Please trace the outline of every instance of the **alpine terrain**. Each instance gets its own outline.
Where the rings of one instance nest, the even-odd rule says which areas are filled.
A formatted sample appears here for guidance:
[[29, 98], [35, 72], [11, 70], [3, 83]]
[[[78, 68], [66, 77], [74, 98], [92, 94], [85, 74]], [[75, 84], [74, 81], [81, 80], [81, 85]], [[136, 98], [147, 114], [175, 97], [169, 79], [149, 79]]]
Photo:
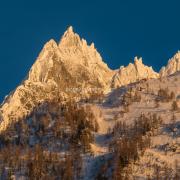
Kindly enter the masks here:
[[77, 34], [69, 27], [62, 37], [59, 44], [52, 39], [46, 43], [26, 77], [20, 85], [6, 97], [0, 107], [0, 179], [61, 180], [91, 180], [95, 179], [100, 180], [128, 180], [165, 179], [180, 180], [180, 128], [180, 53], [179, 51], [169, 60], [167, 65], [161, 69], [159, 73], [154, 71], [152, 67], [144, 66], [142, 58], [135, 57], [134, 62], [125, 67], [123, 66], [115, 70], [110, 69], [96, 49], [94, 43], [89, 44]]

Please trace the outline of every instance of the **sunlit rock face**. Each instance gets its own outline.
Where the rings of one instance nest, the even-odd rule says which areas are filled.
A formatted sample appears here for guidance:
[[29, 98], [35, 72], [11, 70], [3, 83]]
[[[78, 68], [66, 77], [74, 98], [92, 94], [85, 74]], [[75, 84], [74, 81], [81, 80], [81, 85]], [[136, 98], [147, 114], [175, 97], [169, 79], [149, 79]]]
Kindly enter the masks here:
[[[141, 57], [139, 60], [136, 56], [133, 64], [131, 63], [126, 67], [122, 66], [117, 70], [112, 70], [105, 64], [93, 43], [89, 45], [87, 44], [86, 40], [80, 38], [78, 34], [74, 33], [73, 28], [69, 27], [62, 37], [59, 43], [55, 42], [53, 39], [46, 43], [24, 81], [8, 96], [5, 99], [0, 109], [0, 131], [5, 130], [11, 122], [18, 121], [32, 112], [32, 111], [38, 104], [48, 100], [52, 101], [57, 99], [64, 100], [62, 99], [74, 98], [78, 99], [86, 97], [93, 91], [98, 91], [106, 93], [110, 92], [114, 88], [126, 85], [144, 79], [158, 78], [159, 74], [155, 72], [151, 67], [144, 65]], [[160, 75], [165, 76], [180, 70], [180, 51], [169, 61], [167, 67], [161, 69]]]
[[114, 88], [118, 87], [132, 83], [136, 82], [140, 80], [145, 79], [158, 78], [159, 76], [159, 74], [155, 72], [152, 68], [147, 66], [142, 63], [142, 58], [138, 59], [139, 58], [135, 57], [134, 62], [134, 64], [130, 63], [127, 67], [121, 66], [119, 70], [116, 73], [112, 79], [112, 87]]
[[[0, 131], [5, 130], [8, 125], [13, 121], [17, 121], [30, 113], [37, 104], [46, 100], [51, 100], [57, 98], [66, 98], [70, 95], [74, 97], [79, 96], [85, 96], [92, 89], [97, 89], [105, 92], [110, 91], [110, 84], [114, 71], [110, 70], [106, 64], [103, 61], [100, 55], [95, 48], [93, 43], [89, 46], [84, 39], [81, 39], [78, 34], [74, 33], [72, 27], [69, 27], [60, 40], [58, 45], [53, 39], [46, 43], [34, 64], [30, 70], [26, 78], [21, 85], [17, 87], [15, 91], [10, 94], [5, 100], [0, 110], [1, 114], [2, 120], [0, 127]], [[73, 88], [76, 91], [72, 91]]]
[[29, 74], [29, 80], [34, 82], [51, 83], [57, 86], [62, 86], [65, 82], [68, 86], [77, 87], [96, 86], [104, 89], [108, 89], [108, 86], [111, 80], [112, 76], [114, 72], [108, 68], [108, 67], [103, 61], [100, 55], [95, 48], [93, 43], [89, 46], [85, 40], [80, 38], [78, 34], [74, 33], [72, 27], [69, 27], [67, 31], [66, 31], [61, 39], [59, 44], [52, 40], [51, 40], [46, 44], [32, 68]]
[[160, 75], [161, 77], [170, 75], [178, 71], [180, 71], [180, 51], [178, 51], [168, 62], [167, 66], [166, 67], [162, 67], [160, 71]]

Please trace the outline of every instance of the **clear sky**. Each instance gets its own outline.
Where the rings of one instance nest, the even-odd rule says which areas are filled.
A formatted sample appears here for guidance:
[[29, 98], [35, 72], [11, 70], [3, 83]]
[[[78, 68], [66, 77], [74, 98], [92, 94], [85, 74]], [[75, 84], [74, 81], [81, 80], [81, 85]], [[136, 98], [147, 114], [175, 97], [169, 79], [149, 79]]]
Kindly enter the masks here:
[[23, 79], [38, 55], [45, 42], [52, 38], [58, 41], [63, 33], [69, 25], [73, 26], [75, 31], [85, 38], [89, 43], [93, 41], [96, 47], [108, 65], [113, 69], [117, 68], [121, 65], [126, 65], [132, 60], [134, 56], [142, 56], [145, 64], [153, 66], [155, 70], [159, 70], [161, 66], [166, 64], [168, 59], [180, 48], [180, 0], [28, 0], [1, 0], [0, 3], [0, 101], [2, 101], [3, 97], [16, 87]]

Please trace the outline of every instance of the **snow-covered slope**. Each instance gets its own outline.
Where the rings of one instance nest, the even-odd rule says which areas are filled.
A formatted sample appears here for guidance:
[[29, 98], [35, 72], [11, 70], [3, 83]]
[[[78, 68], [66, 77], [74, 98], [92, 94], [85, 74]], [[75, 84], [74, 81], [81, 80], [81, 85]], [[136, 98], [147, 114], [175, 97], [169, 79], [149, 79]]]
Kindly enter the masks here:
[[[99, 118], [100, 129], [99, 134], [100, 137], [107, 137], [108, 132], [109, 128], [113, 128], [114, 125], [118, 122], [125, 123], [131, 125], [135, 122], [135, 120], [143, 114], [149, 115], [154, 114], [162, 118], [162, 124], [155, 133], [151, 135], [151, 146], [145, 150], [145, 152], [141, 155], [139, 160], [131, 164], [131, 172], [133, 176], [132, 179], [147, 179], [148, 177], [151, 179], [156, 179], [155, 177], [157, 173], [155, 168], [157, 167], [162, 178], [168, 170], [169, 179], [173, 179], [172, 177], [175, 172], [175, 166], [176, 162], [180, 159], [180, 125], [180, 113], [179, 109], [174, 111], [172, 109], [172, 105], [173, 101], [177, 101], [178, 107], [180, 107], [180, 72], [175, 74], [161, 79], [152, 79], [143, 81], [119, 88], [111, 92], [106, 98], [105, 102], [97, 105], [93, 105], [94, 109], [98, 109], [101, 113], [101, 118]], [[129, 90], [127, 89], [132, 89], [132, 93], [136, 91], [141, 96], [141, 100], [138, 102], [134, 102], [130, 103], [129, 107], [127, 112], [124, 112], [124, 107], [122, 103], [123, 95]], [[109, 152], [104, 150], [107, 146], [108, 142], [108, 138], [101, 138], [100, 142], [98, 136], [97, 137], [96, 145], [95, 143], [96, 148], [93, 148], [96, 153], [101, 152], [101, 153], [97, 155], [97, 159], [102, 156], [107, 157]], [[158, 91], [162, 89], [169, 93], [169, 95], [172, 91], [175, 95], [173, 99], [167, 102], [159, 102], [157, 106], [156, 100], [158, 96]], [[98, 164], [99, 161], [93, 164], [90, 171], [94, 171], [99, 167], [94, 167], [95, 164]]]

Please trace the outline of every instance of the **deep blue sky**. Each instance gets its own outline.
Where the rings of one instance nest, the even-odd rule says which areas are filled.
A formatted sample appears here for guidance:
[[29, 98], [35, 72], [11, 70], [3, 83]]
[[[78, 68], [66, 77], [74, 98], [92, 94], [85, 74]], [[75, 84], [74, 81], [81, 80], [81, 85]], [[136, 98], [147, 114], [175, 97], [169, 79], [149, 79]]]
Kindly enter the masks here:
[[117, 68], [121, 65], [127, 65], [134, 56], [142, 56], [145, 64], [152, 65], [157, 72], [163, 64], [164, 66], [167, 61], [180, 47], [180, 0], [47, 0], [31, 0], [27, 1], [23, 0], [6, 0], [0, 2], [0, 100], [18, 85], [25, 76], [38, 55], [44, 43], [53, 37], [58, 41], [63, 33], [69, 25], [73, 26], [76, 32], [86, 39], [89, 43], [93, 41], [96, 47], [102, 56], [111, 68]]

